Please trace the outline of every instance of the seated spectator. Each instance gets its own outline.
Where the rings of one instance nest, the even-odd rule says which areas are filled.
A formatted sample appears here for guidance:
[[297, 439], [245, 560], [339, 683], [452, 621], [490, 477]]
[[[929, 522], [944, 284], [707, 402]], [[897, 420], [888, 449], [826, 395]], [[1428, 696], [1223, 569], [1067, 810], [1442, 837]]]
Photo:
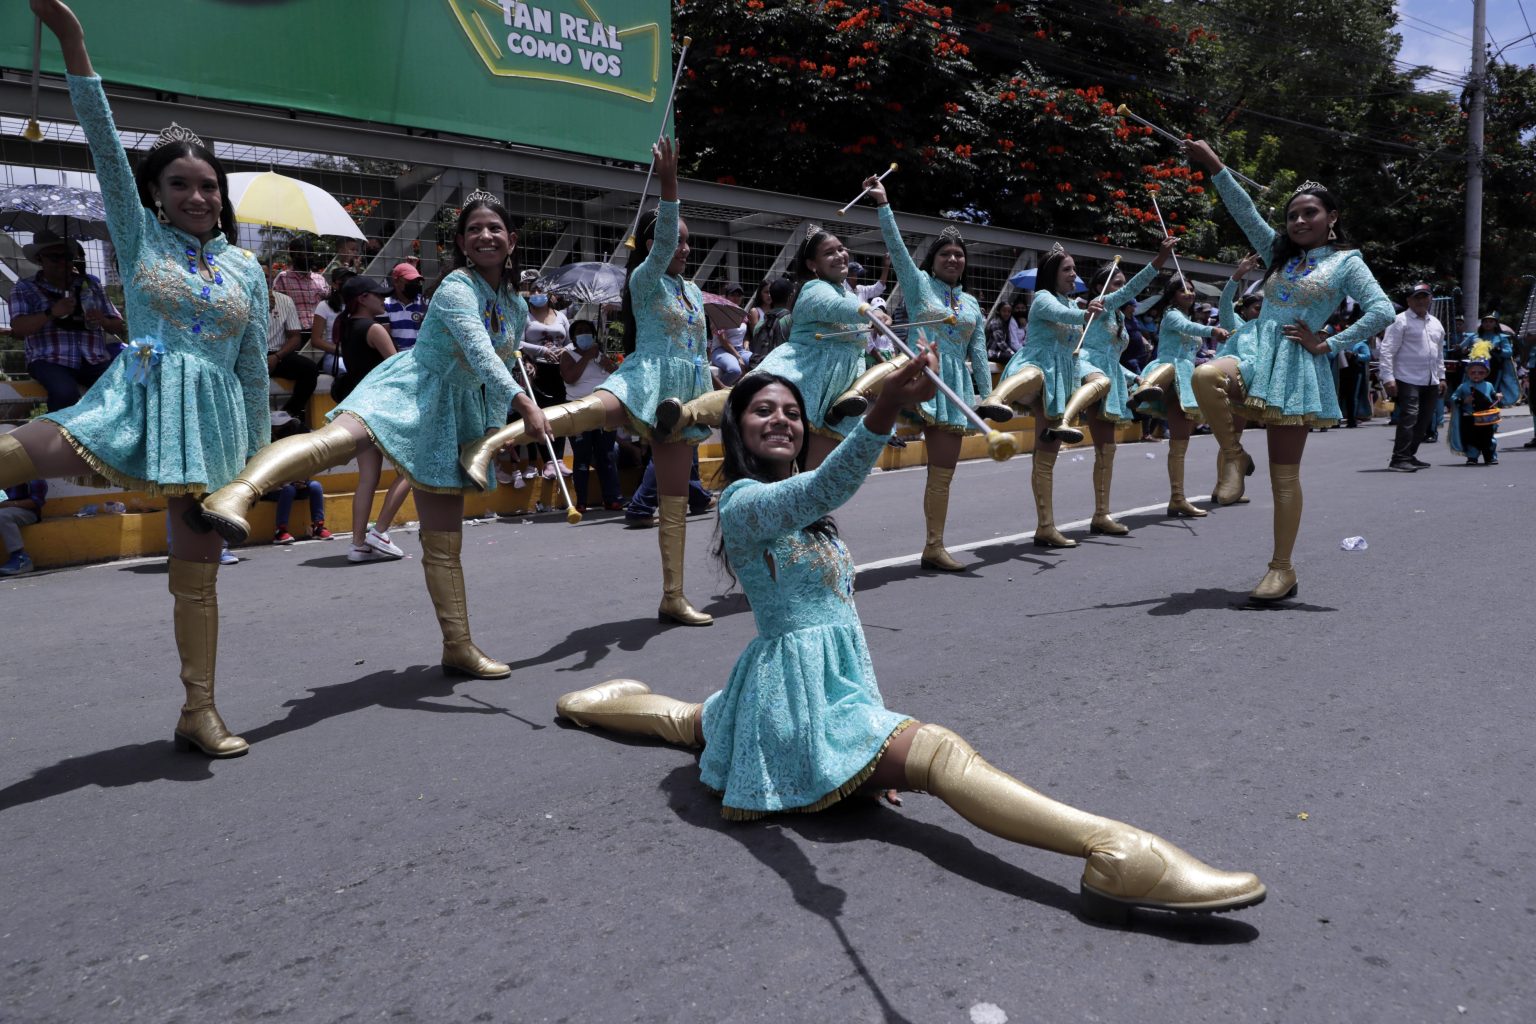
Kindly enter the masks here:
[[[626, 524], [632, 527], [656, 526], [658, 493], [654, 465], [652, 461], [647, 463], [640, 483], [624, 508]], [[715, 494], [703, 487], [700, 477], [698, 454], [695, 448], [690, 475], [688, 501], [688, 515], [698, 515], [707, 512], [716, 506]]]
[[713, 330], [710, 348], [710, 362], [719, 386], [732, 387], [749, 366], [751, 352], [747, 345], [748, 323], [744, 322], [733, 328]]
[[335, 321], [345, 305], [342, 295], [342, 289], [347, 280], [357, 275], [353, 271], [339, 267], [330, 277], [331, 287], [327, 296], [315, 306], [312, 324], [309, 334], [312, 347], [323, 353], [320, 364], [321, 372], [330, 374], [334, 378], [341, 377], [345, 372], [345, 361], [333, 338]]
[[330, 278], [336, 269], [345, 269], [355, 273], [362, 273], [364, 266], [361, 241], [355, 238], [339, 238], [335, 246], [335, 255], [322, 272], [323, 277]]
[[318, 260], [313, 248], [314, 236], [298, 235], [289, 242], [290, 265], [274, 276], [271, 282], [272, 290], [287, 295], [295, 305], [301, 332], [307, 336], [311, 335], [316, 307], [327, 295], [326, 278], [314, 270]]
[[17, 281], [9, 298], [12, 336], [24, 340], [27, 371], [46, 391], [49, 412], [72, 406], [105, 371], [114, 355], [108, 348], [108, 332], [124, 333], [125, 321], [106, 295], [99, 281], [75, 268], [75, 260], [84, 256], [79, 244], [42, 230], [23, 251], [27, 259], [41, 264], [38, 274]]
[[750, 343], [753, 366], [760, 364], [769, 353], [788, 338], [791, 326], [789, 303], [794, 286], [788, 278], [780, 277], [768, 283], [767, 288], [769, 303], [761, 319], [752, 330]]
[[0, 576], [13, 576], [30, 572], [34, 568], [32, 560], [25, 550], [21, 535], [21, 527], [34, 524], [40, 520], [47, 493], [46, 480], [37, 479], [4, 490], [4, 500], [0, 502], [0, 541], [5, 547], [6, 559], [0, 566]]
[[[600, 484], [604, 509], [616, 511], [622, 507], [615, 453], [617, 436], [615, 431], [599, 428], [588, 431], [573, 438], [573, 500], [578, 511], [586, 512], [589, 472], [595, 470]], [[570, 323], [571, 342], [562, 355], [560, 366], [570, 400], [585, 397], [607, 378], [616, 366], [598, 344], [595, 325], [590, 320], [578, 319]]]
[[384, 306], [389, 319], [389, 328], [397, 351], [404, 351], [414, 346], [428, 306], [422, 294], [423, 288], [422, 274], [414, 265], [408, 262], [400, 262], [391, 271], [392, 294], [385, 299]]
[[988, 318], [985, 326], [988, 360], [1003, 366], [1011, 359], [1015, 351], [1008, 328], [1012, 315], [1012, 305], [1005, 301], [999, 303]]
[[294, 303], [288, 296], [269, 287], [270, 309], [268, 327], [268, 370], [271, 377], [287, 380], [291, 383], [291, 395], [281, 410], [298, 421], [307, 422], [308, 405], [317, 385], [320, 368], [313, 360], [298, 354], [305, 342]]
[[288, 529], [293, 505], [300, 488], [307, 493], [310, 507], [311, 523], [309, 534], [311, 539], [329, 540], [333, 535], [325, 526], [325, 508], [323, 487], [318, 481], [309, 480], [286, 484], [276, 492], [276, 526], [273, 539], [274, 545], [285, 545], [295, 543], [295, 538]]

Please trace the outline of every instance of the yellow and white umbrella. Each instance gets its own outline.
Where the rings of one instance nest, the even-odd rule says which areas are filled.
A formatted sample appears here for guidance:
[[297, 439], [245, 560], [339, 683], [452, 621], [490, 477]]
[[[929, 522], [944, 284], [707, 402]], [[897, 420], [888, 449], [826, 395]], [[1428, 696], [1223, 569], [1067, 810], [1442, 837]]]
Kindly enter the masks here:
[[233, 173], [228, 176], [230, 200], [234, 205], [237, 221], [270, 226], [319, 235], [346, 237], [367, 240], [365, 235], [338, 201], [318, 186], [270, 171]]

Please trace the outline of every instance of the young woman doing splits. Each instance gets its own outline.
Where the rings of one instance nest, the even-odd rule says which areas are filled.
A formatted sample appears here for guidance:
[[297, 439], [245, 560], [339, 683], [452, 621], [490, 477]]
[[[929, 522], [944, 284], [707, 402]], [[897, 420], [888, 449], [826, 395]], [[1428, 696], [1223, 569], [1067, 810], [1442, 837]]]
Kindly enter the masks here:
[[[1266, 264], [1263, 308], [1256, 321], [1250, 358], [1224, 357], [1201, 365], [1192, 377], [1193, 391], [1225, 455], [1214, 497], [1218, 504], [1229, 505], [1242, 496], [1251, 461], [1233, 430], [1233, 400], [1242, 407], [1245, 417], [1265, 421], [1274, 504], [1274, 547], [1268, 571], [1249, 596], [1255, 602], [1274, 602], [1294, 596], [1299, 588], [1291, 558], [1303, 508], [1299, 469], [1309, 428], [1335, 425], [1341, 416], [1328, 355], [1379, 332], [1393, 319], [1393, 308], [1357, 250], [1338, 239], [1339, 203], [1325, 187], [1309, 180], [1284, 205], [1284, 232], [1273, 231], [1207, 142], [1185, 141], [1186, 157], [1210, 174], [1221, 198]], [[1343, 331], [1325, 340], [1316, 333], [1346, 296], [1362, 306], [1362, 318]]]
[[502, 424], [511, 405], [535, 431], [545, 426], [544, 414], [511, 376], [528, 311], [516, 290], [515, 253], [517, 234], [502, 203], [488, 192], [476, 191], [467, 197], [455, 228], [457, 267], [437, 289], [414, 346], [377, 365], [330, 415], [330, 423], [315, 432], [283, 439], [262, 450], [235, 479], [202, 502], [201, 519], [232, 543], [243, 542], [250, 530], [245, 515], [264, 492], [359, 457], [361, 465], [378, 465], [375, 447], [411, 482], [421, 523], [422, 566], [442, 633], [442, 666], [447, 671], [479, 678], [505, 678], [511, 668], [483, 653], [471, 640], [461, 560], [464, 495], [473, 485], [457, 464], [461, 445]]
[[60, 0], [32, 0], [31, 9], [61, 42], [70, 93], [95, 162], [134, 334], [127, 348], [74, 406], [46, 415], [0, 438], [0, 488], [42, 477], [104, 477], [114, 485], [167, 497], [170, 520], [169, 589], [174, 599], [173, 624], [186, 698], [173, 734], [176, 746], [219, 758], [244, 754], [248, 744], [227, 730], [214, 704], [218, 622], [216, 579], [221, 548], [219, 538], [199, 535], [180, 520], [200, 495], [226, 482], [269, 439], [268, 382], [265, 342], [269, 314], [264, 272], [253, 256], [231, 244], [237, 236], [224, 168], [194, 134], [174, 124], [162, 133], [136, 174], [131, 170], [85, 46], [83, 30], [72, 11]]
[[[658, 536], [664, 584], [657, 617], [690, 626], [709, 626], [714, 619], [690, 605], [684, 593], [684, 560], [689, 481], [695, 447], [711, 433], [703, 423], [679, 423], [683, 404], [702, 396], [704, 410], [723, 406], [726, 392], [712, 392], [703, 297], [697, 286], [683, 277], [690, 252], [687, 225], [681, 218], [677, 184], [678, 156], [672, 141], [664, 137], [652, 148], [662, 199], [656, 212], [643, 220], [627, 265], [622, 307], [626, 336], [636, 339], [635, 351], [588, 396], [545, 409], [550, 436], [575, 436], [597, 429], [615, 429], [625, 425], [651, 440], [658, 492]], [[466, 474], [480, 486], [487, 486], [492, 457], [503, 447], [543, 440], [534, 423], [516, 422], [466, 446], [461, 457]]]
[[1146, 375], [1148, 384], [1164, 390], [1163, 412], [1169, 428], [1169, 446], [1167, 460], [1170, 494], [1167, 515], [1175, 517], [1198, 518], [1209, 514], [1188, 501], [1184, 488], [1185, 458], [1194, 424], [1203, 418], [1191, 384], [1197, 352], [1204, 338], [1214, 338], [1221, 343], [1227, 340], [1228, 329], [1195, 323], [1190, 317], [1195, 301], [1195, 292], [1183, 275], [1177, 275], [1168, 284], [1154, 308], [1162, 311], [1158, 334], [1157, 356]]
[[740, 657], [726, 686], [699, 705], [661, 696], [636, 680], [618, 679], [559, 698], [556, 712], [574, 724], [702, 747], [701, 773], [703, 784], [722, 794], [727, 818], [751, 819], [777, 812], [820, 810], [860, 790], [907, 789], [935, 794], [973, 824], [1005, 839], [1087, 860], [1081, 884], [1086, 910], [1122, 916], [1130, 906], [1189, 912], [1229, 911], [1261, 902], [1267, 891], [1254, 874], [1216, 870], [1151, 833], [1056, 802], [988, 764], [955, 732], [888, 710], [881, 697], [853, 600], [853, 560], [828, 516], [855, 493], [882, 450], [901, 409], [932, 397], [935, 388], [920, 372], [938, 362], [928, 350], [889, 376], [869, 412], [816, 470], [802, 471], [807, 430], [795, 384], [766, 373], [749, 374], [734, 388], [722, 427], [727, 485], [720, 500], [721, 558], [738, 579], [752, 606], [759, 633]]

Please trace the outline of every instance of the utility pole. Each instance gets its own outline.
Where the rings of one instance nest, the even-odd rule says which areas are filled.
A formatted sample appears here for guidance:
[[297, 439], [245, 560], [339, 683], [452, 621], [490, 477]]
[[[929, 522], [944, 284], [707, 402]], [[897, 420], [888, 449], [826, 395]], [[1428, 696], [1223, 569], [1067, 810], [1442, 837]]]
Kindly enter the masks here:
[[1467, 164], [1464, 260], [1461, 286], [1465, 297], [1463, 309], [1469, 325], [1475, 325], [1481, 313], [1480, 280], [1483, 201], [1484, 126], [1487, 83], [1485, 0], [1473, 0], [1473, 35], [1471, 72], [1468, 80], [1469, 100], [1467, 135]]

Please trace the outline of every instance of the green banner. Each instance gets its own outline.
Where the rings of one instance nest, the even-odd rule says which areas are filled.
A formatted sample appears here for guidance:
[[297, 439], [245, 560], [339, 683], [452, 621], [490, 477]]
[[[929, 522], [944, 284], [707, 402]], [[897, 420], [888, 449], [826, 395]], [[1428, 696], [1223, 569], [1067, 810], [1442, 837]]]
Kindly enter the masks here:
[[[246, 102], [425, 129], [434, 129], [610, 158], [647, 162], [671, 79], [670, 0], [180, 0], [75, 0], [93, 62], [105, 80], [205, 98]], [[24, 3], [14, 0], [0, 5], [0, 66], [30, 70], [31, 17]], [[63, 71], [57, 43], [45, 33], [42, 65], [50, 71]]]

